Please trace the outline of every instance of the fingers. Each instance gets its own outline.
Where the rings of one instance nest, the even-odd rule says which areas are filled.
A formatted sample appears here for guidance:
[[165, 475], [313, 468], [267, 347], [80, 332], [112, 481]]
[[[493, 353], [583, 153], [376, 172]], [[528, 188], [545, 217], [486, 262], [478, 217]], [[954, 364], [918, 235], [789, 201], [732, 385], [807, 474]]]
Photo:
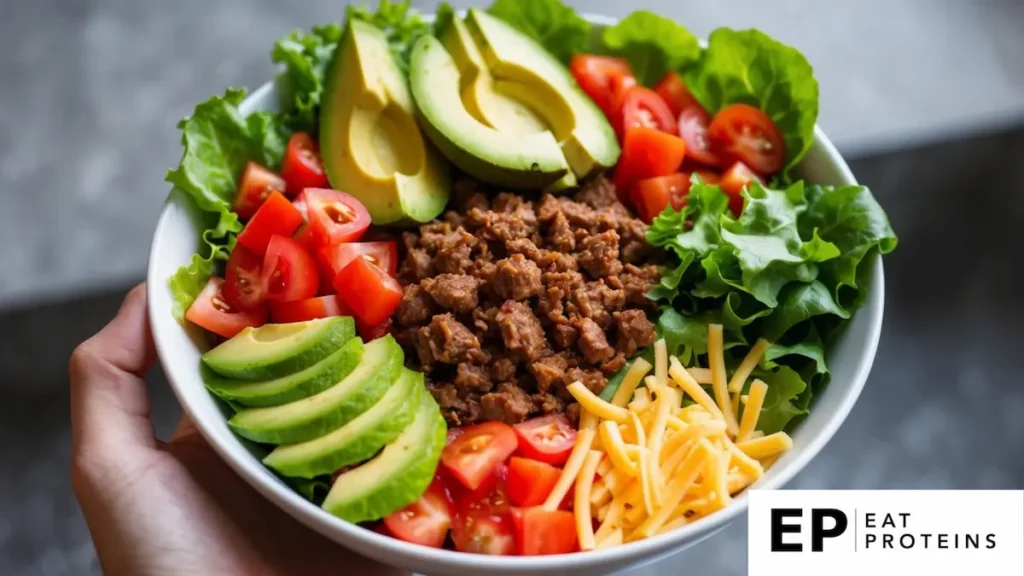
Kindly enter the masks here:
[[115, 318], [97, 334], [79, 346], [72, 355], [70, 362], [71, 422], [76, 465], [108, 463], [117, 457], [131, 455], [131, 449], [153, 447], [155, 440], [149, 416], [149, 404], [143, 376], [154, 362], [155, 354], [146, 316], [146, 297], [144, 285], [140, 285], [129, 293]]

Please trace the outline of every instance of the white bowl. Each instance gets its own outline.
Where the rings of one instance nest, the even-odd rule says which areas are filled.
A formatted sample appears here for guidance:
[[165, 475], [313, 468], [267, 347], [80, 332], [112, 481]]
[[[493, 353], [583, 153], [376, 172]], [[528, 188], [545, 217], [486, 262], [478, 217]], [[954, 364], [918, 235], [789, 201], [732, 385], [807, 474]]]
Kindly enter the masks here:
[[[689, 547], [721, 530], [747, 509], [747, 494], [740, 494], [727, 509], [669, 533], [617, 547], [568, 555], [523, 557], [491, 557], [423, 547], [387, 537], [336, 518], [300, 496], [262, 465], [255, 446], [236, 437], [226, 425], [226, 415], [203, 385], [199, 370], [203, 342], [196, 330], [183, 328], [172, 316], [172, 299], [167, 280], [199, 250], [201, 230], [183, 191], [173, 189], [162, 212], [152, 242], [147, 279], [151, 327], [161, 363], [178, 401], [212, 447], [252, 487], [300, 522], [344, 546], [383, 563], [420, 573], [471, 576], [479, 574], [532, 574], [565, 575], [604, 574], [656, 560]], [[827, 390], [814, 400], [812, 412], [792, 433], [794, 447], [779, 459], [753, 487], [764, 489], [780, 489], [805, 467], [833, 436], [859, 397], [874, 360], [881, 329], [884, 304], [884, 278], [881, 258], [874, 256], [867, 300], [826, 355], [833, 377]], [[816, 126], [813, 145], [800, 166], [799, 174], [812, 183], [837, 185], [856, 184], [852, 172], [823, 132]], [[240, 106], [241, 113], [275, 109], [278, 100], [272, 82], [253, 92]], [[604, 17], [587, 16], [598, 27], [615, 22]]]

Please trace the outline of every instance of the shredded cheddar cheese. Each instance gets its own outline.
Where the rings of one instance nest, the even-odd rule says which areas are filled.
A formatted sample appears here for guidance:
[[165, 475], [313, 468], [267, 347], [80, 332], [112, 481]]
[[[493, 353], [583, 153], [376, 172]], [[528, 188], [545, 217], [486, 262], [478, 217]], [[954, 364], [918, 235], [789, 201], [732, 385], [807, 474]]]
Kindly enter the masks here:
[[664, 339], [654, 343], [654, 365], [642, 358], [635, 359], [609, 402], [599, 397], [577, 381], [567, 388], [583, 409], [577, 440], [558, 481], [543, 506], [554, 511], [574, 486], [574, 512], [581, 549], [604, 548], [670, 531], [729, 506], [734, 496], [761, 478], [766, 467], [793, 445], [791, 438], [782, 432], [765, 435], [756, 429], [769, 385], [760, 380], [746, 383], [771, 344], [759, 339], [731, 377], [725, 369], [722, 325], [708, 326], [708, 368], [684, 367], [678, 358], [668, 354]]

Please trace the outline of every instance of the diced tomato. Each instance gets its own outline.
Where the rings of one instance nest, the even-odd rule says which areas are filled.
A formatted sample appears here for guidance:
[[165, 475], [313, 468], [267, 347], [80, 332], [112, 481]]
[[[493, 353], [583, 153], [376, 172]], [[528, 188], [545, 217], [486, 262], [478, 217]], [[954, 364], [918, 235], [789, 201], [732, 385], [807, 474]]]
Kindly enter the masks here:
[[545, 501], [561, 475], [561, 470], [549, 464], [530, 459], [513, 456], [510, 460], [508, 466], [507, 491], [510, 501], [519, 506], [529, 506], [540, 505]]
[[264, 305], [266, 298], [265, 286], [262, 280], [262, 265], [264, 259], [254, 254], [241, 245], [235, 245], [226, 266], [225, 281], [223, 288], [223, 293], [226, 300], [232, 307], [245, 310], [253, 309]]
[[284, 192], [286, 185], [284, 179], [268, 169], [254, 162], [249, 162], [243, 172], [233, 206], [240, 219], [247, 220], [253, 216], [273, 191]]
[[463, 432], [463, 428], [459, 427], [449, 428], [447, 432], [446, 439], [446, 446], [452, 443], [456, 439], [461, 436]]
[[744, 104], [733, 104], [719, 111], [712, 120], [708, 129], [708, 137], [714, 150], [728, 159], [742, 162], [757, 173], [765, 175], [773, 174], [783, 167], [786, 155], [786, 146], [781, 132], [769, 116], [757, 108]]
[[273, 191], [242, 231], [237, 238], [237, 242], [258, 256], [263, 256], [273, 235], [290, 236], [304, 223], [302, 217], [298, 210], [278, 191]]
[[275, 235], [271, 239], [267, 248], [262, 269], [263, 273], [262, 278], [268, 300], [274, 302], [288, 302], [310, 298], [316, 295], [319, 283], [319, 278], [315, 261], [296, 241], [287, 236]]
[[687, 150], [687, 157], [707, 166], [718, 167], [723, 163], [711, 146], [708, 136], [708, 127], [711, 119], [701, 107], [691, 107], [683, 110], [678, 117], [678, 128], [680, 137], [686, 142]]
[[313, 232], [311, 227], [308, 223], [302, 225], [298, 230], [293, 237], [295, 241], [299, 243], [306, 250], [312, 254], [318, 253], [320, 246], [318, 237]]
[[301, 193], [309, 214], [308, 219], [315, 233], [325, 245], [357, 241], [371, 224], [371, 218], [366, 208], [355, 198], [347, 194], [329, 189], [308, 188]]
[[723, 190], [729, 197], [729, 206], [732, 212], [738, 217], [742, 212], [744, 205], [744, 200], [742, 196], [742, 190], [752, 181], [756, 181], [763, 184], [762, 180], [742, 162], [736, 162], [723, 174], [720, 184]]
[[375, 326], [384, 322], [393, 312], [401, 300], [403, 293], [401, 285], [384, 270], [364, 258], [353, 258], [350, 263], [335, 276], [333, 285], [338, 294], [352, 310], [357, 320], [368, 326]]
[[286, 302], [270, 302], [270, 318], [277, 323], [292, 323], [336, 316], [348, 316], [352, 313], [345, 303], [336, 294]]
[[421, 545], [439, 548], [443, 545], [452, 523], [452, 514], [453, 504], [441, 477], [436, 475], [434, 480], [423, 495], [416, 501], [384, 518], [384, 524], [396, 538]]
[[266, 323], [266, 310], [262, 307], [251, 310], [240, 310], [231, 306], [226, 300], [222, 291], [224, 280], [218, 277], [211, 277], [207, 284], [196, 298], [186, 313], [185, 318], [189, 321], [213, 333], [226, 338], [231, 338], [246, 327], [258, 327]]
[[584, 54], [577, 54], [571, 59], [569, 67], [570, 71], [582, 89], [610, 119], [618, 109], [618, 105], [624, 92], [636, 84], [628, 63], [624, 59]]
[[631, 128], [640, 127], [652, 128], [676, 136], [678, 128], [675, 119], [668, 106], [656, 92], [642, 86], [633, 86], [626, 91], [621, 99], [621, 105], [618, 110], [617, 115], [612, 123], [616, 130], [621, 140]]
[[562, 510], [548, 511], [538, 506], [514, 509], [510, 513], [513, 523], [518, 555], [543, 555], [571, 553], [577, 551], [577, 533], [574, 516], [572, 512]]
[[392, 322], [391, 318], [388, 318], [379, 324], [375, 325], [365, 325], [361, 322], [357, 322], [357, 332], [364, 342], [368, 342], [382, 337], [390, 333], [392, 326]]
[[304, 198], [301, 194], [292, 201], [293, 206], [300, 212], [304, 220], [308, 222], [309, 219], [308, 214], [308, 208]]
[[509, 425], [499, 422], [488, 422], [463, 428], [463, 433], [449, 444], [442, 452], [441, 461], [451, 474], [466, 487], [472, 490], [478, 489], [487, 477], [517, 449], [518, 441], [514, 429]]
[[626, 134], [622, 152], [614, 177], [614, 181], [621, 201], [626, 202], [628, 191], [635, 182], [642, 179], [668, 175], [676, 172], [685, 157], [686, 145], [681, 138], [655, 129], [639, 127], [630, 129]]
[[674, 71], [670, 71], [659, 81], [654, 90], [663, 100], [668, 106], [672, 113], [673, 117], [678, 118], [681, 112], [691, 107], [703, 108], [687, 87], [680, 75]]
[[501, 465], [488, 476], [488, 481], [475, 490], [461, 492], [456, 498], [456, 511], [452, 524], [452, 536], [456, 549], [463, 552], [497, 555], [515, 555], [515, 542], [509, 504], [502, 471], [505, 466]]
[[690, 186], [689, 173], [675, 173], [670, 175], [640, 180], [633, 185], [630, 191], [630, 199], [638, 215], [644, 222], [649, 223], [669, 205], [675, 206], [683, 204], [682, 200], [688, 192]]
[[576, 440], [576, 431], [565, 416], [560, 414], [552, 414], [531, 419], [513, 426], [518, 438], [518, 453], [528, 458], [550, 464], [559, 465], [564, 464], [572, 450]]
[[306, 132], [294, 132], [289, 140], [281, 168], [281, 176], [286, 183], [288, 192], [293, 195], [299, 194], [306, 188], [325, 188], [328, 184], [328, 180], [319, 151], [318, 146]]
[[333, 276], [349, 264], [357, 256], [364, 258], [388, 272], [393, 277], [397, 270], [398, 255], [397, 242], [391, 241], [384, 242], [350, 242], [323, 247], [319, 251], [319, 255], [323, 263]]

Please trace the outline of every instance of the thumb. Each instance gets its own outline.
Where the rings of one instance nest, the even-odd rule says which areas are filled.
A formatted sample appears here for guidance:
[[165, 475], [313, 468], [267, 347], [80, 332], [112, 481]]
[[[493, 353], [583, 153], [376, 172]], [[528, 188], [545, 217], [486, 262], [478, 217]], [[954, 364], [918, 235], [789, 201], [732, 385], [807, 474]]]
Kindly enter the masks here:
[[147, 322], [145, 284], [133, 289], [126, 297], [116, 317], [97, 334], [79, 346], [72, 355], [69, 366], [70, 372], [71, 413], [73, 448], [76, 459], [109, 461], [135, 448], [154, 447], [156, 443], [149, 415], [149, 401], [143, 377], [155, 361], [155, 350]]

